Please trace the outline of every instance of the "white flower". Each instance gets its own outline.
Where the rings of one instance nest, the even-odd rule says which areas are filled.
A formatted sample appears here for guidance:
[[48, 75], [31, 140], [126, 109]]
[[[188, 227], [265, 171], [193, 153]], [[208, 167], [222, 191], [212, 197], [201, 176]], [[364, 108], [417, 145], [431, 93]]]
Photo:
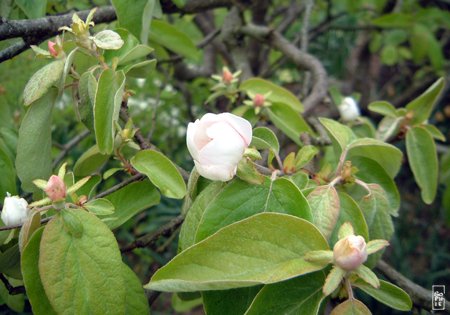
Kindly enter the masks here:
[[238, 116], [229, 113], [215, 114], [209, 113], [204, 115], [201, 119], [189, 124], [187, 130], [187, 144], [189, 151], [193, 158], [198, 172], [204, 177], [211, 180], [226, 181], [231, 180], [236, 173], [237, 165], [241, 159], [252, 138], [252, 128], [250, 123], [246, 120]]
[[357, 103], [356, 102], [352, 97], [345, 97], [340, 105], [338, 105], [338, 109], [340, 113], [340, 115], [343, 121], [347, 122], [355, 120], [356, 118], [360, 116], [360, 110]]
[[1, 218], [5, 225], [8, 226], [20, 224], [24, 222], [27, 217], [29, 211], [27, 207], [28, 205], [26, 200], [17, 196], [12, 196], [8, 193], [7, 197], [5, 197], [4, 202], [3, 208], [1, 214]]
[[349, 235], [344, 238], [339, 240], [334, 246], [333, 251], [334, 263], [341, 268], [348, 271], [356, 269], [367, 260], [368, 252], [367, 254], [366, 243], [362, 236]]

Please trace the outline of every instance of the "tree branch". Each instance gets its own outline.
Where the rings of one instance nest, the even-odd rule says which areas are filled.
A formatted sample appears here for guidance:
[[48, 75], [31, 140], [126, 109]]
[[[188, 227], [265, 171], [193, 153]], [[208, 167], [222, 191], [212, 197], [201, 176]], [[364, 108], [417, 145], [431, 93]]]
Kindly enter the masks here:
[[161, 237], [168, 236], [172, 235], [184, 221], [184, 215], [179, 215], [164, 225], [154, 232], [150, 234], [145, 235], [137, 239], [132, 243], [122, 248], [121, 251], [123, 253], [129, 252], [137, 248], [150, 247], [154, 245], [157, 240]]
[[90, 130], [85, 130], [80, 134], [76, 136], [72, 139], [66, 144], [62, 147], [62, 150], [58, 156], [57, 156], [52, 165], [52, 168], [55, 168], [64, 158], [73, 147], [74, 147], [84, 139], [90, 134]]
[[[400, 287], [406, 291], [410, 296], [415, 306], [429, 310], [433, 309], [432, 308], [432, 291], [426, 289], [420, 286], [408, 279], [397, 271], [391, 266], [384, 261], [380, 260], [377, 265], [377, 269], [392, 282]], [[445, 303], [445, 309], [450, 312], [450, 302], [446, 300]]]
[[241, 30], [244, 34], [267, 41], [269, 45], [281, 51], [299, 67], [303, 69], [311, 71], [313, 82], [312, 92], [303, 100], [305, 107], [305, 114], [306, 114], [313, 110], [315, 106], [322, 102], [322, 100], [327, 96], [327, 74], [325, 69], [319, 60], [314, 56], [300, 50], [296, 46], [291, 43], [278, 32], [264, 26], [258, 26], [249, 24], [242, 27]]

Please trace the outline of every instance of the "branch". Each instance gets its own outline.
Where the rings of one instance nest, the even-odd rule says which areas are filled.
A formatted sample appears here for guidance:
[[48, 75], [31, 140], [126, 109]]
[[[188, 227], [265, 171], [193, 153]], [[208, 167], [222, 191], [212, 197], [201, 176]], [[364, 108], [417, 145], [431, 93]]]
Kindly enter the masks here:
[[303, 102], [305, 106], [305, 114], [309, 113], [317, 105], [327, 96], [327, 74], [325, 69], [319, 60], [314, 56], [300, 50], [296, 46], [291, 43], [279, 33], [267, 27], [248, 24], [240, 29], [245, 34], [262, 40], [266, 40], [268, 44], [282, 52], [300, 68], [310, 71], [312, 75], [313, 83], [313, 87], [311, 93], [305, 98]]
[[136, 174], [119, 183], [112, 187], [98, 194], [91, 199], [94, 199], [101, 198], [106, 196], [122, 188], [123, 187], [127, 186], [127, 185], [137, 181], [143, 180], [146, 177], [142, 174]]
[[60, 163], [73, 147], [74, 147], [84, 139], [90, 134], [90, 130], [85, 130], [80, 134], [76, 136], [72, 139], [66, 144], [62, 147], [62, 151], [60, 153], [54, 161], [52, 165], [52, 168], [54, 168]]
[[[14, 229], [19, 228], [21, 228], [23, 225], [23, 223], [20, 224], [5, 226], [0, 227], [0, 231], [5, 231]], [[42, 224], [47, 222], [53, 217], [46, 217], [48, 218], [41, 219], [40, 223]]]
[[[429, 310], [433, 309], [432, 308], [432, 291], [426, 289], [416, 284], [401, 274], [383, 260], [380, 260], [377, 265], [377, 269], [385, 276], [391, 281], [406, 291], [410, 296], [415, 306]], [[445, 309], [450, 312], [450, 302], [445, 300]]]
[[18, 286], [16, 287], [12, 286], [2, 272], [1, 274], [0, 272], [0, 279], [3, 283], [7, 289], [9, 293], [9, 295], [15, 295], [25, 293], [25, 287], [23, 286]]
[[137, 248], [149, 247], [153, 246], [160, 237], [166, 237], [172, 235], [184, 221], [184, 215], [179, 215], [164, 225], [154, 232], [150, 234], [145, 235], [137, 239], [132, 243], [122, 248], [121, 251], [123, 253], [129, 252]]

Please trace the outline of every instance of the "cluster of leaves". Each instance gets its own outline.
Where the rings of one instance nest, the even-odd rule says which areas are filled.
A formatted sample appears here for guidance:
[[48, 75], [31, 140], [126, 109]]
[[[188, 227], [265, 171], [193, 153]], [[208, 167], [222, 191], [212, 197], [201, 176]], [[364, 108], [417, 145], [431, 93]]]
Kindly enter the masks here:
[[[402, 165], [403, 153], [389, 142], [405, 139], [408, 161], [427, 204], [435, 199], [438, 182], [438, 164], [434, 139], [443, 140], [444, 136], [427, 121], [444, 84], [442, 78], [404, 108], [395, 108], [387, 102], [373, 102], [368, 109], [385, 116], [376, 130], [371, 122], [362, 118], [347, 125], [325, 117], [319, 119], [333, 145], [305, 145], [300, 135], [315, 139], [318, 135], [302, 116], [303, 106], [296, 96], [283, 87], [261, 78], [251, 78], [234, 84], [233, 94], [264, 95], [268, 105], [258, 111], [248, 102], [234, 108], [233, 112], [246, 118], [256, 127], [262, 122], [272, 127], [259, 126], [254, 128], [251, 146], [255, 152], [240, 163], [237, 178], [227, 183], [211, 182], [199, 178], [194, 169], [187, 188], [177, 165], [152, 145], [144, 150], [135, 140], [137, 129], [131, 119], [120, 119], [121, 110], [126, 112], [128, 99], [133, 92], [128, 87], [134, 79], [152, 77], [157, 59], [170, 59], [169, 51], [194, 60], [199, 59], [198, 51], [188, 36], [165, 21], [152, 19], [162, 17], [159, 1], [140, 1], [130, 8], [126, 1], [113, 1], [120, 22], [114, 31], [100, 31], [93, 36], [83, 37], [74, 26], [64, 29], [74, 33], [73, 40], [64, 40], [61, 54], [34, 74], [25, 88], [23, 100], [27, 109], [17, 136], [0, 129], [0, 161], [5, 175], [0, 180], [0, 192], [17, 193], [16, 176], [20, 179], [23, 191], [34, 193], [34, 209], [17, 238], [17, 232], [0, 232], [3, 242], [10, 247], [2, 253], [0, 271], [12, 279], [22, 279], [35, 314], [62, 313], [68, 310], [78, 313], [121, 313], [142, 314], [150, 312], [141, 282], [122, 260], [116, 239], [111, 231], [149, 207], [159, 204], [161, 196], [184, 200], [183, 213], [186, 217], [180, 233], [178, 256], [156, 272], [145, 288], [175, 293], [173, 303], [195, 305], [203, 303], [207, 314], [269, 314], [295, 311], [302, 314], [315, 314], [324, 308], [330, 297], [346, 300], [334, 309], [334, 314], [346, 314], [352, 309], [364, 314], [371, 312], [361, 302], [350, 297], [344, 283], [338, 282], [333, 292], [323, 292], [331, 264], [308, 261], [309, 252], [332, 249], [338, 238], [338, 230], [346, 221], [367, 241], [379, 239], [389, 240], [394, 232], [392, 217], [399, 215], [400, 197], [394, 179]], [[47, 179], [52, 173], [52, 117], [54, 108], [67, 86], [73, 86], [74, 115], [90, 132], [95, 143], [73, 164], [73, 171], [63, 176], [67, 186], [78, 188], [70, 192], [63, 210], [53, 208], [36, 185], [36, 179]], [[350, 285], [395, 309], [405, 311], [411, 309], [411, 300], [403, 290], [383, 280], [374, 287], [370, 277], [348, 273]], [[132, 175], [143, 174], [144, 180], [132, 183], [102, 198], [96, 196], [97, 188], [118, 172]], [[278, 134], [282, 133], [300, 147], [282, 159]], [[267, 154], [267, 167], [273, 172], [271, 177], [261, 171], [254, 161]], [[423, 20], [401, 25], [406, 31], [421, 32]], [[374, 268], [382, 253], [370, 256], [366, 268]], [[74, 24], [90, 29], [90, 22], [74, 18]], [[440, 64], [434, 52], [427, 56], [438, 70]], [[372, 23], [383, 28], [390, 20], [384, 17]], [[114, 158], [120, 165], [100, 172]], [[426, 56], [412, 50], [418, 62]], [[40, 222], [41, 214], [50, 221], [43, 227]]]

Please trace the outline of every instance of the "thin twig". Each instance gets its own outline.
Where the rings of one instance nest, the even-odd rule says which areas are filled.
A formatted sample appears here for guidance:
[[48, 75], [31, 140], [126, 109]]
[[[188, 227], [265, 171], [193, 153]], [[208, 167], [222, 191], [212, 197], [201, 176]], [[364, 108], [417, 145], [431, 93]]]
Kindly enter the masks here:
[[66, 144], [62, 146], [62, 150], [58, 156], [57, 156], [52, 165], [52, 168], [55, 168], [64, 158], [70, 151], [73, 148], [90, 134], [90, 130], [85, 130], [80, 134], [76, 136], [72, 139]]
[[[21, 228], [23, 225], [23, 223], [20, 224], [12, 225], [0, 227], [0, 231], [5, 231], [14, 229], [19, 228]], [[40, 224], [46, 223], [51, 220], [53, 216], [52, 217], [48, 217], [43, 219], [42, 218]]]
[[124, 253], [129, 252], [137, 248], [150, 247], [154, 245], [159, 238], [172, 235], [184, 221], [184, 216], [179, 215], [164, 225], [154, 232], [150, 234], [145, 235], [137, 239], [132, 243], [120, 249], [123, 254]]
[[142, 180], [145, 178], [145, 175], [141, 174], [136, 174], [119, 183], [112, 187], [100, 193], [93, 197], [93, 199], [101, 198], [113, 193], [114, 192], [134, 182]]
[[16, 287], [12, 286], [2, 272], [1, 274], [0, 272], [0, 279], [3, 283], [7, 289], [9, 293], [9, 295], [16, 295], [20, 294], [25, 293], [25, 287], [23, 286], [18, 286]]

